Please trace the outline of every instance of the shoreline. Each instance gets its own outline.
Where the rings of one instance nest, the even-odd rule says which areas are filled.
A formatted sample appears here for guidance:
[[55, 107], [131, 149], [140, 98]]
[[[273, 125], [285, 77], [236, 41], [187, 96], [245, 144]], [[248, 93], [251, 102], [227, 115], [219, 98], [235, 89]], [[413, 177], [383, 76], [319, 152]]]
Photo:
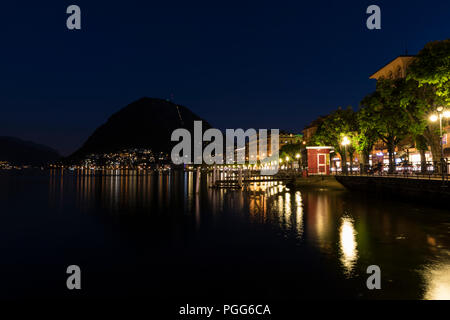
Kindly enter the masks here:
[[300, 189], [304, 188], [313, 189], [341, 190], [342, 191], [347, 190], [347, 188], [336, 180], [335, 176], [310, 176], [308, 177], [301, 177], [297, 178], [292, 182], [290, 182], [288, 187]]

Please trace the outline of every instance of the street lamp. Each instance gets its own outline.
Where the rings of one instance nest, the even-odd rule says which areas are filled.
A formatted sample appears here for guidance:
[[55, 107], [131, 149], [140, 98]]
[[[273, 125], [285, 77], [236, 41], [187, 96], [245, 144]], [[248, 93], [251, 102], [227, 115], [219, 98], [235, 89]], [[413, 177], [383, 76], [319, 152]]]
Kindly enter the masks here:
[[442, 111], [444, 112], [442, 113], [444, 118], [450, 118], [450, 110], [444, 110], [446, 111]]
[[444, 110], [444, 107], [441, 106], [436, 109], [437, 114], [432, 114], [429, 118], [431, 122], [435, 122], [439, 119], [440, 137], [441, 157], [441, 166], [442, 176], [444, 180], [444, 172], [443, 168], [444, 160], [443, 137], [442, 120], [444, 118], [450, 118], [450, 110]]
[[300, 158], [301, 156], [298, 152], [295, 156], [295, 157], [297, 160], [297, 164], [298, 166], [297, 168], [299, 171], [300, 167]]
[[[344, 149], [344, 157], [342, 158], [345, 158], [345, 169], [347, 165], [346, 160], [346, 146], [350, 144], [351, 143], [350, 139], [346, 136], [344, 136], [342, 141], [341, 144], [343, 145]], [[346, 172], [347, 174], [347, 169]], [[343, 167], [344, 169], [344, 166]]]
[[345, 137], [344, 135], [343, 140], [341, 144], [344, 146], [346, 146], [350, 144], [351, 143], [349, 138], [346, 136]]
[[430, 119], [431, 122], [435, 122], [439, 119], [437, 115], [433, 114], [434, 115], [431, 115], [429, 119]]

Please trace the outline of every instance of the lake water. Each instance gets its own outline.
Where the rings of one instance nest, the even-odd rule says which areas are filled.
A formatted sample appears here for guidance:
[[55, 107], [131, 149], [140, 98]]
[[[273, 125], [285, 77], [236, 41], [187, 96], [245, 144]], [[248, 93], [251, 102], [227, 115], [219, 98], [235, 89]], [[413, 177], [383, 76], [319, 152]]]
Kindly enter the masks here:
[[[139, 176], [83, 176], [72, 173], [23, 171], [18, 173], [0, 172], [0, 204], [1, 298], [102, 297], [149, 297], [181, 301], [234, 299], [255, 301], [334, 298], [389, 299], [450, 299], [450, 211], [401, 201], [396, 201], [344, 191], [316, 190], [290, 190], [275, 181], [251, 185], [248, 190], [212, 189], [207, 187], [207, 177], [203, 175], [199, 193], [195, 193], [195, 173], [177, 172]], [[66, 267], [75, 264], [82, 269], [82, 290], [75, 293], [66, 289]], [[368, 265], [378, 265], [381, 269], [381, 290], [368, 290], [366, 285]]]

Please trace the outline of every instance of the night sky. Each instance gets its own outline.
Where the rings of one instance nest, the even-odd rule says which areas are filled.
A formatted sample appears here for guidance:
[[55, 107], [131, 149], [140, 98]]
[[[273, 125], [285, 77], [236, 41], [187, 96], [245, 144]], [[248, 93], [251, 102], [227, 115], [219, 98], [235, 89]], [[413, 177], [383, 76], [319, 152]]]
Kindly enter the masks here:
[[[397, 56], [405, 53], [406, 45], [410, 54], [415, 54], [429, 41], [450, 38], [450, 0], [328, 1], [130, 1], [3, 1], [0, 11], [1, 56], [0, 87], [0, 136], [8, 135], [48, 145], [66, 155], [76, 150], [94, 130], [112, 114], [129, 103], [143, 96], [169, 98], [173, 94], [175, 102], [186, 106], [218, 128], [277, 128], [298, 132], [312, 120], [341, 106], [357, 106], [362, 97], [374, 89], [375, 81], [367, 79], [371, 74]], [[80, 5], [82, 15], [82, 31], [71, 31], [66, 28], [66, 7], [72, 4]], [[382, 14], [382, 30], [371, 31], [366, 28], [366, 8], [372, 4], [380, 5]]]

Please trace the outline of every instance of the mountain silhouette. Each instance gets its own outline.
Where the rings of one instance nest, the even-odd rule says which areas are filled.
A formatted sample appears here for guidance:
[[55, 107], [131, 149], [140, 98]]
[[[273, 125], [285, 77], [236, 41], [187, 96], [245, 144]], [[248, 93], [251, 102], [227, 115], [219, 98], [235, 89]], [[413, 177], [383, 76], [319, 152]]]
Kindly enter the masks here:
[[174, 130], [180, 128], [184, 128], [188, 130], [193, 134], [194, 121], [202, 120], [203, 130], [211, 128], [210, 124], [205, 121], [185, 107], [162, 99], [144, 97], [128, 105], [119, 111], [115, 113], [89, 137], [82, 147], [69, 157], [71, 159], [79, 159], [86, 155], [92, 154], [116, 152], [127, 149], [138, 148], [150, 149], [154, 152], [165, 152], [169, 153], [176, 142], [171, 142], [171, 135]]
[[4, 137], [0, 137], [0, 161], [7, 161], [12, 164], [17, 165], [42, 165], [52, 161], [58, 160], [61, 157], [57, 151], [46, 146], [29, 141], [26, 141], [13, 137], [2, 136]]

